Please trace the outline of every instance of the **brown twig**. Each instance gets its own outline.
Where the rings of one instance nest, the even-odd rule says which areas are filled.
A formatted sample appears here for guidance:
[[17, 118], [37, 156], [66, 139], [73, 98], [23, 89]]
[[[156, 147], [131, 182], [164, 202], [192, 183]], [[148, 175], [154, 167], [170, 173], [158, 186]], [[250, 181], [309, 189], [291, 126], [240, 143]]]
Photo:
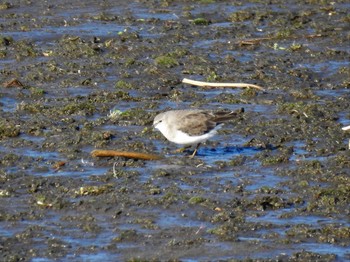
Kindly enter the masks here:
[[181, 81], [184, 83], [193, 85], [198, 86], [212, 88], [224, 88], [228, 87], [235, 88], [242, 88], [249, 87], [257, 89], [262, 91], [266, 91], [261, 87], [257, 85], [244, 83], [215, 83], [207, 82], [192, 80], [185, 78]]
[[[257, 44], [263, 41], [266, 41], [280, 39], [280, 37], [276, 36], [273, 36], [269, 37], [251, 38], [243, 39], [236, 41], [236, 44], [241, 45], [252, 45]], [[322, 35], [320, 34], [311, 34], [309, 35], [305, 35], [297, 36], [299, 35], [294, 35], [287, 37], [283, 38], [286, 39], [296, 39], [305, 37], [306, 38], [311, 38], [322, 37]]]
[[257, 38], [245, 39], [237, 41], [237, 44], [242, 45], [253, 45], [259, 43], [259, 42], [273, 39], [273, 37], [260, 37], [262, 38]]
[[124, 151], [106, 150], [93, 150], [90, 154], [94, 157], [116, 157], [116, 156], [129, 158], [147, 160], [158, 160], [162, 158], [161, 156], [152, 154], [145, 153], [131, 152]]
[[11, 87], [24, 87], [24, 85], [17, 79], [13, 79], [9, 81], [4, 83], [4, 85], [3, 83], [4, 87], [8, 88]]

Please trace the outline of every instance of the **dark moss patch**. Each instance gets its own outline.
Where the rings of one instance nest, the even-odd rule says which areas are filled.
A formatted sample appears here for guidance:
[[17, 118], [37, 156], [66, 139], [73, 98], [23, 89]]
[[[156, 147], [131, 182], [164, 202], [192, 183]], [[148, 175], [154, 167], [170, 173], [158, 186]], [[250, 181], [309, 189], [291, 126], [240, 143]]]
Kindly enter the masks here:
[[193, 23], [196, 25], [209, 25], [210, 23], [211, 22], [204, 18], [199, 17], [201, 18], [197, 18], [193, 20]]
[[19, 136], [20, 132], [20, 131], [19, 127], [15, 124], [10, 122], [4, 121], [6, 120], [1, 120], [0, 123], [0, 138], [12, 137], [16, 137]]
[[205, 201], [207, 200], [203, 197], [199, 196], [195, 196], [193, 197], [192, 197], [187, 201], [191, 204], [199, 204], [204, 202]]
[[81, 113], [91, 115], [95, 110], [95, 105], [91, 102], [87, 101], [83, 101], [81, 102], [76, 102], [68, 104], [62, 108], [62, 114], [67, 114], [69, 115]]
[[132, 84], [128, 82], [123, 80], [119, 80], [115, 85], [116, 88], [127, 89], [132, 89], [133, 87], [133, 85]]
[[1, 3], [0, 6], [0, 10], [3, 10], [10, 9], [12, 6], [13, 5], [7, 2], [3, 3]]
[[168, 55], [163, 55], [155, 58], [155, 61], [156, 65], [167, 68], [171, 68], [179, 65], [179, 62], [174, 58]]
[[67, 36], [69, 37], [62, 38], [60, 41], [60, 47], [53, 54], [57, 53], [57, 55], [62, 56], [73, 58], [84, 57], [91, 57], [96, 55], [100, 53], [102, 50], [101, 48], [93, 43], [89, 42], [86, 41], [77, 36]]
[[14, 39], [12, 37], [8, 36], [4, 36], [0, 35], [0, 46], [4, 46], [3, 47], [11, 45], [14, 41]]
[[238, 11], [231, 14], [229, 18], [231, 22], [240, 22], [248, 20], [250, 20], [254, 19], [255, 16], [253, 12], [248, 11], [244, 10], [240, 11]]
[[23, 40], [18, 41], [14, 42], [15, 48], [17, 52], [16, 53], [16, 57], [18, 60], [29, 57], [35, 57], [38, 55], [38, 51], [36, 50], [34, 45], [31, 42]]

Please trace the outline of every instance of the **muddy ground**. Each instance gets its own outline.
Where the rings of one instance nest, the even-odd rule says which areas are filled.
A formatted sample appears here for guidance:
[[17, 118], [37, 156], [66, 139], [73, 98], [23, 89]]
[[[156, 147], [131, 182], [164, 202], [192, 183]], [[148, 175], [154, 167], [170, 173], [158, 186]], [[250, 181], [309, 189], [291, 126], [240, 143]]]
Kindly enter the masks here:
[[[340, 129], [350, 124], [350, 30], [350, 4], [346, 1], [217, 1], [213, 0], [183, 1], [179, 0], [149, 1], [8, 1], [0, 3], [0, 152], [0, 261], [165, 261], [345, 261], [350, 259], [350, 156], [349, 145], [350, 133]], [[170, 143], [151, 127], [154, 115], [167, 109], [194, 108], [235, 110], [245, 108], [245, 113], [221, 129], [219, 135], [201, 147], [198, 156], [192, 159], [187, 156], [192, 152], [174, 153], [178, 146]], [[158, 154], [164, 156], [162, 160], [148, 161], [120, 158], [93, 158], [89, 153], [95, 149], [113, 149]], [[186, 78], [212, 82], [244, 82], [263, 86], [267, 92], [252, 89], [209, 89], [182, 84], [181, 79]]]

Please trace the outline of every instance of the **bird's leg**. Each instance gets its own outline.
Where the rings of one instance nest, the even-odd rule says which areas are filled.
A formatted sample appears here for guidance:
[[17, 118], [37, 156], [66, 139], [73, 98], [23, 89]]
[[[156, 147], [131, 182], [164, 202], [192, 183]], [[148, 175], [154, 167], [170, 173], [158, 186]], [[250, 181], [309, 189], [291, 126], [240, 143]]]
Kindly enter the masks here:
[[193, 158], [196, 154], [198, 149], [201, 144], [202, 143], [198, 143], [194, 151], [190, 157], [191, 158]]

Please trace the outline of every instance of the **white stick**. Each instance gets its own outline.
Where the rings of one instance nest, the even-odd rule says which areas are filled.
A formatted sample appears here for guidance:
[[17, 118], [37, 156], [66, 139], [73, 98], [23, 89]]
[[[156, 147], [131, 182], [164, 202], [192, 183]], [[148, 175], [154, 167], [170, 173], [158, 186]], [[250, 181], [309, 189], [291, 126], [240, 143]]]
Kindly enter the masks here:
[[350, 126], [345, 126], [347, 127], [343, 127], [342, 130], [347, 131], [345, 130], [350, 130]]
[[184, 83], [198, 86], [207, 87], [235, 87], [239, 88], [250, 87], [255, 88], [260, 90], [265, 91], [264, 88], [261, 87], [257, 85], [244, 83], [215, 83], [199, 81], [198, 81], [185, 78], [181, 81]]

